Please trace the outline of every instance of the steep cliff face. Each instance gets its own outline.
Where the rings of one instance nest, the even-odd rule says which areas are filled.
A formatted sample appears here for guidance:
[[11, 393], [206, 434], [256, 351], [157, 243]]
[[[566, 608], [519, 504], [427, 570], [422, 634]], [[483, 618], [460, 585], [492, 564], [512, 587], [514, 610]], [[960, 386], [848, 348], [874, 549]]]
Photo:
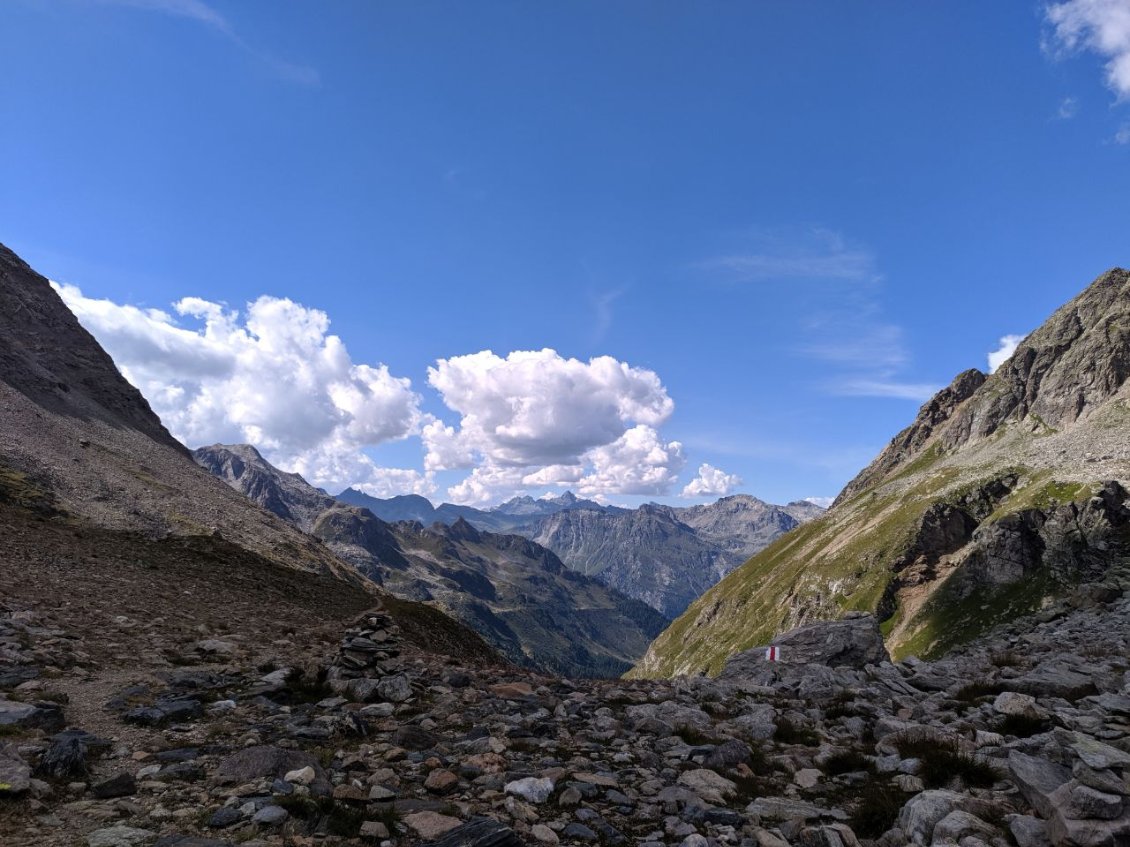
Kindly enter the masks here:
[[847, 486], [826, 515], [783, 536], [701, 597], [657, 640], [634, 672], [639, 675], [716, 672], [728, 655], [766, 641], [772, 634], [815, 619], [836, 618], [851, 610], [878, 612], [892, 655], [936, 655], [999, 622], [1032, 611], [1079, 582], [1097, 578], [1130, 544], [1126, 491], [1130, 469], [1130, 272], [1118, 268], [1102, 275], [1020, 344], [1012, 357], [990, 376], [968, 370], [924, 406], [913, 423]]
[[632, 510], [579, 508], [555, 512], [516, 529], [557, 553], [570, 568], [595, 577], [626, 594], [640, 600], [669, 617], [680, 615], [692, 601], [772, 540], [824, 510], [810, 503], [775, 506], [747, 495], [733, 495], [710, 504], [684, 508], [650, 504]]

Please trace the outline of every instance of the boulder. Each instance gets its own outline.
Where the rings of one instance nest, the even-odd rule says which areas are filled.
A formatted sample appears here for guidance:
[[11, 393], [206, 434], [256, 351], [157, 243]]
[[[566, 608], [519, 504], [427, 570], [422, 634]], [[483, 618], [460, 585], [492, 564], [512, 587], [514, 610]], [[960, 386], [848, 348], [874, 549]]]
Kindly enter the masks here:
[[317, 796], [330, 796], [332, 788], [319, 762], [311, 754], [298, 750], [291, 750], [270, 746], [255, 746], [244, 749], [221, 761], [213, 776], [219, 784], [239, 784], [263, 778], [283, 778], [287, 773], [311, 767], [316, 777], [309, 785], [311, 793]]
[[[789, 665], [816, 665], [859, 668], [890, 661], [875, 616], [858, 613], [850, 613], [841, 620], [810, 623], [794, 629], [774, 639], [774, 644], [779, 650], [779, 663]], [[728, 660], [720, 675], [722, 679], [743, 677], [749, 668], [770, 664], [765, 659], [766, 648], [761, 647], [739, 653]]]
[[711, 770], [701, 768], [683, 772], [678, 779], [678, 783], [685, 786], [705, 801], [717, 805], [724, 805], [727, 799], [731, 797], [736, 793], [737, 787], [735, 783]]
[[531, 803], [540, 804], [545, 802], [551, 795], [555, 786], [554, 781], [548, 778], [527, 777], [507, 783], [504, 787], [504, 793], [517, 796]]
[[30, 785], [31, 769], [23, 760], [15, 744], [0, 744], [0, 798], [21, 795], [28, 791]]
[[447, 831], [434, 841], [435, 847], [525, 847], [524, 843], [510, 827], [490, 818], [480, 817], [471, 820]]
[[918, 845], [928, 845], [932, 843], [935, 828], [939, 822], [946, 818], [958, 809], [962, 801], [961, 795], [948, 790], [929, 790], [918, 794], [905, 804], [899, 815], [898, 826], [912, 843]]
[[1067, 768], [1044, 759], [1028, 755], [1014, 750], [1009, 754], [1008, 767], [1011, 778], [1030, 805], [1045, 819], [1053, 818], [1056, 809], [1050, 798], [1054, 792], [1071, 779], [1071, 772]]
[[463, 822], [456, 818], [431, 811], [420, 811], [407, 814], [403, 817], [403, 823], [421, 838], [430, 841], [437, 839], [441, 836], [461, 826]]

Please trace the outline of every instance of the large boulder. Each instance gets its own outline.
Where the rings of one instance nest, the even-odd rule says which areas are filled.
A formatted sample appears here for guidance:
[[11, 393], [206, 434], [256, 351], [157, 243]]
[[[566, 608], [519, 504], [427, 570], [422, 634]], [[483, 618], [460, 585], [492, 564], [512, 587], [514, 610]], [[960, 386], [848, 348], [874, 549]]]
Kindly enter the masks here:
[[798, 627], [777, 637], [773, 642], [778, 656], [776, 663], [767, 661], [767, 647], [754, 648], [735, 655], [728, 661], [720, 674], [721, 678], [740, 679], [773, 664], [861, 668], [890, 661], [876, 618], [864, 613], [850, 612], [841, 620], [815, 622]]
[[301, 750], [291, 750], [270, 746], [255, 746], [241, 750], [221, 762], [215, 772], [215, 780], [221, 784], [239, 784], [262, 778], [283, 778], [286, 774], [309, 767], [315, 775], [309, 786], [311, 793], [317, 796], [330, 796], [332, 788], [321, 765], [315, 757]]

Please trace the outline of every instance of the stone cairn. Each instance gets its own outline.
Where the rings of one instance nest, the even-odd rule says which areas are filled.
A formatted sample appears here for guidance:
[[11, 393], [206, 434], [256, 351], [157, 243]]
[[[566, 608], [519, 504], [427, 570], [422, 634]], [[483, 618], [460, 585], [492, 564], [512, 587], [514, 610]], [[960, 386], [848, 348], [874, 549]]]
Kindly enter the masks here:
[[412, 696], [408, 679], [401, 671], [399, 630], [384, 607], [377, 607], [360, 615], [346, 631], [337, 653], [331, 661], [326, 679], [335, 690], [349, 694], [354, 700], [401, 702]]

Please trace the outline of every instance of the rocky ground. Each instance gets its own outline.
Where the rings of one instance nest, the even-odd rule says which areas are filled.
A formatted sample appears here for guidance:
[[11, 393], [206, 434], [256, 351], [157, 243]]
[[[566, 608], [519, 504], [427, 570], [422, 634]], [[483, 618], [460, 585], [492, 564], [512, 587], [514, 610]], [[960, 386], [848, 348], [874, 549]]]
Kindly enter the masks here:
[[811, 845], [1118, 845], [1130, 843], [1130, 601], [1122, 596], [1130, 578], [1119, 570], [1042, 614], [1039, 622], [1014, 625], [938, 662], [888, 662], [871, 617], [812, 625], [779, 639], [784, 662], [766, 663], [761, 650], [739, 655], [717, 679], [572, 681], [491, 665], [472, 653], [454, 659], [428, 652], [380, 608], [353, 618], [328, 614], [304, 632], [283, 600], [244, 620], [199, 609], [198, 622], [162, 623], [153, 608], [112, 615], [98, 622], [66, 600], [27, 602], [35, 593], [8, 584], [0, 622], [0, 842], [7, 845], [218, 847], [222, 845], [620, 845], [689, 847]]

